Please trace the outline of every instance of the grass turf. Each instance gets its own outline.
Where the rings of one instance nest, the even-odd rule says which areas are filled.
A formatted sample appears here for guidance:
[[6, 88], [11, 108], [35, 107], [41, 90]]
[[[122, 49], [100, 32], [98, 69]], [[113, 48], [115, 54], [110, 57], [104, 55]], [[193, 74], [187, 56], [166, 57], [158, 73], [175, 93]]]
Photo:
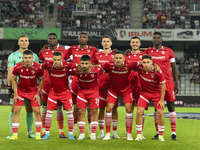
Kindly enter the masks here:
[[[33, 150], [59, 150], [63, 149], [80, 150], [84, 149], [93, 150], [104, 150], [102, 149], [111, 150], [132, 150], [130, 149], [139, 150], [200, 150], [200, 132], [199, 128], [200, 124], [200, 120], [177, 119], [177, 133], [178, 141], [171, 141], [171, 129], [170, 125], [169, 118], [165, 118], [165, 129], [164, 136], [165, 142], [161, 142], [156, 140], [150, 140], [155, 135], [154, 118], [149, 116], [145, 116], [145, 123], [143, 133], [146, 139], [139, 142], [133, 141], [128, 141], [120, 139], [112, 139], [109, 141], [103, 141], [99, 139], [92, 141], [87, 138], [88, 127], [86, 124], [86, 139], [82, 141], [76, 141], [78, 140], [70, 141], [67, 139], [58, 139], [58, 127], [56, 119], [56, 113], [54, 110], [53, 118], [49, 140], [44, 140], [26, 139], [26, 123], [25, 110], [23, 106], [20, 116], [20, 124], [18, 132], [19, 140], [12, 141], [5, 138], [9, 133], [9, 120], [10, 106], [0, 106], [0, 150], [26, 150], [24, 149]], [[118, 108], [119, 119], [117, 133], [122, 138], [125, 134], [125, 110], [123, 106]], [[200, 108], [180, 108], [176, 107], [176, 112], [187, 112], [200, 113]], [[68, 132], [67, 121], [66, 113], [64, 111], [64, 130], [67, 136]], [[132, 134], [134, 140], [136, 136], [135, 120], [136, 111], [134, 111], [133, 131]], [[153, 107], [149, 107], [149, 111], [145, 111], [145, 114], [149, 113], [153, 113], [154, 109]], [[33, 125], [33, 132], [35, 132], [35, 125]], [[97, 137], [99, 133], [99, 129], [97, 129]], [[167, 108], [165, 108], [165, 112], [167, 112]]]

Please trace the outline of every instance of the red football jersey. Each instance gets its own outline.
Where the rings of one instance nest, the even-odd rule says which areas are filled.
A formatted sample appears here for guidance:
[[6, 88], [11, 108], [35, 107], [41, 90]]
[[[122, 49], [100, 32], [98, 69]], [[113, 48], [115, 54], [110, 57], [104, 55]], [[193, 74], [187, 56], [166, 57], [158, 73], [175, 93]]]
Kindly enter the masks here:
[[[63, 61], [64, 60], [66, 61], [70, 59], [68, 52], [66, 49], [60, 46], [59, 46], [54, 50], [52, 50], [48, 48], [44, 50], [41, 50], [39, 54], [39, 61], [42, 62], [52, 62], [53, 57], [53, 53], [56, 51], [60, 51], [62, 54]], [[46, 69], [44, 72], [44, 81], [50, 81], [48, 72]]]
[[94, 69], [90, 70], [88, 74], [84, 74], [81, 70], [81, 72], [78, 72], [76, 68], [73, 69], [71, 73], [72, 75], [76, 75], [78, 79], [79, 89], [81, 88], [82, 89], [94, 89], [98, 88], [98, 77], [105, 72], [104, 71], [102, 68], [98, 67], [94, 67]]
[[[131, 85], [135, 87], [136, 86], [141, 86], [140, 80], [138, 74], [139, 73], [132, 70], [130, 76], [129, 75], [129, 80], [131, 84]], [[135, 61], [139, 62], [142, 61], [142, 57], [144, 54], [144, 52], [140, 51], [136, 54], [133, 54], [132, 52], [128, 55], [130, 56], [125, 56], [125, 59], [128, 61]]]
[[153, 64], [152, 67], [153, 67], [151, 71], [147, 72], [142, 65], [138, 65], [140, 66], [137, 66], [136, 71], [137, 69], [140, 78], [142, 91], [150, 93], [161, 92], [160, 85], [160, 83], [164, 83], [165, 81], [164, 75], [163, 74], [161, 69], [160, 71], [156, 73]]
[[47, 70], [49, 74], [49, 76], [51, 80], [52, 86], [51, 84], [52, 90], [56, 93], [60, 93], [69, 89], [69, 81], [68, 83], [69, 70], [75, 68], [76, 66], [75, 64], [68, 62], [63, 61], [60, 68], [56, 69], [58, 68], [54, 67], [53, 62], [46, 62], [43, 64], [41, 64], [41, 68]]
[[30, 93], [37, 90], [37, 78], [42, 78], [44, 77], [44, 73], [42, 69], [40, 69], [40, 65], [35, 62], [32, 62], [32, 63], [31, 67], [27, 68], [20, 62], [16, 64], [13, 69], [12, 75], [15, 77], [19, 76], [19, 79], [17, 83], [17, 86], [19, 90], [27, 93]]
[[[109, 53], [105, 53], [102, 51], [103, 52], [99, 52], [95, 54], [94, 63], [100, 64], [100, 65], [105, 63], [108, 62], [112, 61], [114, 58], [114, 52], [112, 51]], [[109, 87], [110, 82], [110, 78], [108, 73], [104, 73], [104, 74], [100, 76], [99, 81], [99, 89], [105, 89]]]
[[93, 65], [94, 59], [95, 52], [96, 54], [98, 51], [95, 47], [91, 46], [89, 46], [87, 45], [85, 49], [81, 49], [79, 45], [73, 45], [75, 46], [71, 46], [68, 50], [69, 55], [73, 55], [73, 63], [80, 63], [80, 58], [84, 55], [89, 55], [91, 59], [91, 62]]
[[123, 66], [120, 68], [118, 68], [115, 64], [115, 62], [111, 61], [112, 62], [105, 63], [102, 65], [101, 66], [108, 71], [110, 78], [110, 87], [113, 89], [122, 93], [128, 91], [126, 90], [130, 87], [129, 80], [130, 79], [128, 79], [132, 69], [136, 67], [139, 64], [136, 62], [129, 62], [125, 60]]
[[166, 80], [169, 81], [173, 79], [170, 72], [171, 63], [175, 62], [174, 54], [173, 50], [172, 50], [169, 48], [162, 46], [162, 48], [158, 49], [153, 48], [155, 47], [150, 47], [146, 49], [144, 53], [147, 54], [151, 55], [152, 57], [153, 62], [157, 64], [161, 68], [162, 68], [163, 73]]

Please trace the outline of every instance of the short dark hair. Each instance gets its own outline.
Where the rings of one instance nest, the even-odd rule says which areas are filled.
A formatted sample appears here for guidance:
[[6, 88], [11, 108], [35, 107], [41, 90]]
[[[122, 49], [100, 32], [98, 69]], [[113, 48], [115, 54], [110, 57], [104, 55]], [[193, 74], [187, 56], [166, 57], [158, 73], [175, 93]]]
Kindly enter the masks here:
[[124, 52], [120, 50], [118, 50], [115, 52], [115, 56], [117, 54], [123, 54], [124, 56]]
[[25, 50], [23, 53], [23, 55], [33, 55], [33, 52], [32, 51], [28, 49], [29, 50]]
[[23, 34], [19, 36], [18, 39], [18, 40], [22, 37], [27, 37], [28, 39], [28, 36]]
[[152, 56], [151, 56], [147, 54], [146, 56], [145, 54], [142, 58], [142, 61], [144, 59], [148, 59], [152, 60]]
[[87, 33], [83, 32], [79, 33], [79, 37], [81, 34], [85, 34], [87, 37]]
[[162, 38], [162, 36], [161, 32], [154, 32], [153, 35], [157, 34], [161, 36]]
[[84, 55], [81, 57], [81, 61], [88, 61], [89, 60], [90, 62], [91, 59], [89, 55]]
[[139, 41], [141, 41], [139, 37], [135, 36], [131, 38], [131, 40], [134, 39], [139, 39]]
[[48, 37], [52, 35], [56, 36], [57, 39], [57, 34], [55, 33], [50, 33], [48, 36]]
[[59, 51], [55, 51], [57, 52], [54, 52], [53, 56], [62, 56], [62, 53]]
[[108, 35], [105, 35], [102, 37], [102, 41], [104, 38], [109, 38], [112, 42], [112, 38]]

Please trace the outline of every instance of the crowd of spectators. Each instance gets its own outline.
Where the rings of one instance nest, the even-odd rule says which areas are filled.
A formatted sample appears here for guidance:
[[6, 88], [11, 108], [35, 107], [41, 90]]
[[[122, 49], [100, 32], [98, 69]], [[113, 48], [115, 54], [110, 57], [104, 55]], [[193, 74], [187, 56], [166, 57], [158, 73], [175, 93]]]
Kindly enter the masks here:
[[176, 64], [178, 67], [179, 78], [180, 80], [180, 76], [185, 74], [189, 74], [189, 75], [191, 79], [190, 78], [190, 83], [200, 84], [200, 78], [199, 80], [200, 70], [200, 53], [197, 53], [197, 51], [195, 51], [192, 53], [191, 53], [188, 51], [186, 51], [184, 55], [184, 59], [182, 56], [180, 59], [176, 58]]
[[[180, 28], [182, 29], [199, 28], [199, 20], [197, 19], [193, 19], [192, 21], [189, 15], [189, 4], [193, 2], [192, 1], [186, 0], [178, 0], [180, 1], [174, 0], [146, 0], [144, 4], [142, 22], [143, 20], [143, 28], [147, 28], [150, 29], [154, 28], [161, 29], [175, 29]], [[193, 0], [194, 3], [198, 3], [198, 0]]]
[[[130, 0], [81, 0], [61, 0], [57, 3], [59, 4], [58, 9], [58, 20], [64, 28], [73, 29], [114, 29], [118, 28], [123, 29], [129, 29], [130, 27]], [[72, 18], [72, 10], [76, 10], [81, 11], [85, 10], [87, 12], [86, 16], [82, 17]]]
[[45, 7], [46, 0], [0, 0], [0, 14], [1, 12], [0, 21], [0, 27], [9, 27], [28, 28], [43, 28], [43, 18]]

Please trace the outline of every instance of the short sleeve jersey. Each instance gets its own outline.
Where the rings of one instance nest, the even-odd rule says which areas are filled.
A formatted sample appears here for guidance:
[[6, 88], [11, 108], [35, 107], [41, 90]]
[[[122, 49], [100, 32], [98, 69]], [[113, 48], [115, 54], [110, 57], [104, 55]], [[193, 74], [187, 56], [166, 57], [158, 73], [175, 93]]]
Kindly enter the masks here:
[[[112, 61], [114, 58], [114, 52], [112, 51], [109, 53], [105, 53], [102, 51], [103, 52], [99, 52], [95, 54], [94, 64], [95, 63], [96, 63], [100, 65], [105, 63], [108, 62]], [[109, 75], [108, 73], [104, 73], [104, 74], [100, 76], [99, 81], [99, 89], [107, 89], [109, 87], [110, 81]]]
[[68, 62], [63, 61], [61, 65], [62, 66], [58, 68], [54, 67], [53, 62], [46, 62], [43, 64], [41, 64], [41, 68], [44, 69], [46, 69], [48, 71], [52, 86], [51, 85], [52, 90], [56, 93], [60, 93], [69, 89], [69, 81], [68, 83], [69, 70], [75, 68], [76, 66], [75, 64]]
[[165, 81], [165, 80], [162, 70], [158, 71], [160, 72], [155, 72], [154, 66], [152, 64], [152, 70], [148, 72], [146, 71], [145, 70], [143, 66], [142, 65], [138, 65], [140, 66], [137, 66], [136, 71], [137, 69], [140, 78], [142, 91], [144, 92], [151, 93], [161, 92], [161, 90], [159, 84], [164, 83]]
[[15, 77], [19, 76], [19, 81], [17, 83], [17, 88], [21, 91], [28, 93], [30, 93], [36, 90], [37, 90], [37, 78], [42, 78], [44, 77], [44, 73], [42, 69], [40, 69], [40, 65], [35, 62], [32, 63], [31, 67], [27, 68], [20, 62], [16, 64], [13, 69], [12, 75]]
[[[138, 72], [132, 71], [131, 72], [131, 73], [129, 77], [129, 80], [131, 84], [131, 86], [135, 87], [136, 86], [141, 86], [140, 80], [138, 74]], [[125, 56], [125, 59], [128, 61], [135, 61], [139, 62], [142, 61], [142, 57], [144, 54], [144, 52], [140, 51], [136, 54], [133, 54], [132, 52], [128, 55], [130, 56]]]
[[172, 49], [162, 46], [160, 49], [155, 49], [154, 47], [150, 47], [146, 49], [144, 53], [147, 54], [151, 55], [152, 57], [153, 62], [157, 64], [161, 68], [162, 68], [163, 73], [166, 80], [167, 81], [168, 81], [172, 80], [172, 76], [170, 72], [171, 63], [175, 62], [174, 53]]
[[133, 69], [139, 64], [136, 62], [129, 62], [125, 60], [122, 67], [120, 68], [119, 69], [113, 61], [112, 61], [108, 63], [103, 63], [105, 64], [101, 65], [104, 70], [105, 68], [108, 72], [110, 77], [110, 87], [115, 90], [122, 93], [127, 91], [130, 86], [129, 81], [128, 79], [132, 69]]
[[[62, 56], [63, 60], [67, 61], [67, 60], [71, 59], [70, 58], [68, 54], [68, 51], [64, 48], [60, 46], [58, 46], [55, 50], [51, 50], [50, 48], [45, 49], [45, 51], [43, 50], [40, 51], [39, 56], [39, 61], [42, 62], [52, 62], [53, 60], [53, 53], [56, 51], [58, 51], [62, 53]], [[46, 69], [44, 72], [44, 81], [48, 81], [48, 82], [50, 81], [48, 72]]]
[[68, 50], [69, 55], [73, 55], [73, 63], [80, 63], [80, 58], [84, 55], [89, 55], [91, 59], [91, 60], [92, 65], [94, 61], [94, 57], [95, 53], [99, 52], [98, 51], [95, 47], [91, 46], [86, 45], [88, 46], [84, 49], [81, 49], [79, 45], [73, 45], [75, 46], [71, 46]]
[[73, 75], [77, 76], [78, 80], [79, 87], [77, 88], [80, 89], [90, 89], [95, 90], [93, 89], [98, 89], [98, 77], [105, 72], [104, 71], [102, 68], [98, 67], [94, 67], [93, 69], [88, 72], [90, 73], [85, 74], [81, 71], [82, 72], [78, 72], [76, 68], [72, 70], [72, 75]]
[[[23, 53], [22, 53], [18, 50], [14, 52], [8, 57], [8, 65], [6, 66], [10, 67], [13, 67], [18, 63], [22, 61]], [[33, 61], [40, 63], [39, 62], [39, 61], [38, 57], [34, 52], [33, 54], [33, 58], [34, 56]]]

